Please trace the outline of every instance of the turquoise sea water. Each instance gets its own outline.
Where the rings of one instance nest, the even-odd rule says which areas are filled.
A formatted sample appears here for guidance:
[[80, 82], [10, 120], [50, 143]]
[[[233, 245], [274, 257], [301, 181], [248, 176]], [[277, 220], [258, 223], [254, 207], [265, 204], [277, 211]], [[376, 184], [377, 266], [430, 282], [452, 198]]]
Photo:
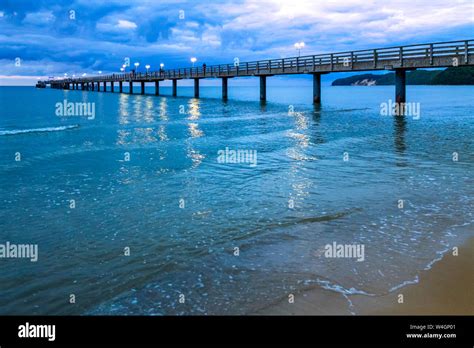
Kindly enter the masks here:
[[[380, 104], [394, 98], [394, 87], [324, 87], [322, 107], [312, 107], [310, 87], [272, 87], [269, 83], [267, 104], [258, 102], [258, 87], [230, 88], [228, 103], [219, 99], [220, 87], [202, 87], [200, 99], [192, 99], [192, 87], [179, 88], [179, 98], [0, 86], [0, 242], [38, 244], [39, 262], [22, 259], [0, 259], [0, 314], [248, 314], [306, 288], [321, 287], [347, 295], [357, 293], [369, 296], [387, 293], [416, 280], [417, 274], [450, 248], [473, 235], [474, 170], [474, 87], [408, 86], [408, 101], [419, 103], [421, 118], [381, 116]], [[365, 260], [325, 258], [323, 251], [326, 244], [335, 242], [364, 244]], [[94, 103], [96, 117], [56, 116], [56, 105], [65, 101]], [[218, 162], [218, 151], [227, 149], [257, 151], [257, 165]], [[75, 294], [76, 304], [69, 304], [70, 295]], [[172, 94], [165, 86], [162, 94]]]

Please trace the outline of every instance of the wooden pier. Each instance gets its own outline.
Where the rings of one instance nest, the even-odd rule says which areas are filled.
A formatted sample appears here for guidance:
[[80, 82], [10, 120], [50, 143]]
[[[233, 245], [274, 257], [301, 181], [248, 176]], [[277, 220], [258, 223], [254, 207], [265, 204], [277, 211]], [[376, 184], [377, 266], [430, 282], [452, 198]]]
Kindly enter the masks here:
[[109, 83], [111, 87], [111, 92], [115, 92], [115, 85], [119, 85], [119, 93], [123, 93], [123, 82], [129, 82], [129, 93], [133, 94], [133, 83], [140, 83], [140, 94], [145, 94], [145, 82], [153, 82], [155, 86], [155, 95], [160, 95], [159, 85], [161, 81], [172, 80], [172, 95], [176, 97], [178, 93], [178, 80], [187, 79], [194, 79], [194, 97], [199, 99], [199, 80], [206, 78], [220, 78], [222, 82], [222, 99], [228, 99], [228, 82], [229, 78], [256, 76], [260, 81], [260, 101], [266, 101], [266, 85], [267, 77], [282, 75], [309, 74], [313, 75], [313, 102], [317, 104], [321, 103], [321, 75], [333, 72], [351, 72], [384, 70], [395, 71], [395, 99], [397, 103], [404, 103], [406, 99], [406, 71], [421, 68], [436, 68], [474, 65], [474, 40], [441, 42], [374, 49], [312, 55], [306, 56], [216, 65], [205, 67], [199, 67], [162, 70], [143, 73], [125, 73], [38, 81], [38, 86], [44, 86], [49, 85], [53, 88], [95, 91], [106, 91]]

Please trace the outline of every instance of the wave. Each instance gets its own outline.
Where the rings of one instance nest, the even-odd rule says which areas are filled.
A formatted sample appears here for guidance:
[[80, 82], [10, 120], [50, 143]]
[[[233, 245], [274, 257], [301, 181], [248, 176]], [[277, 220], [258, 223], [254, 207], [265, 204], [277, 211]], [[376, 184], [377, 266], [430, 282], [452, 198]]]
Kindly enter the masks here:
[[318, 278], [315, 282], [324, 289], [332, 291], [337, 292], [343, 295], [360, 295], [371, 296], [375, 296], [375, 294], [365, 292], [365, 291], [357, 289], [353, 287], [352, 287], [348, 289], [338, 284], [332, 283], [328, 280], [322, 280]]
[[67, 126], [48, 127], [40, 128], [25, 129], [5, 130], [0, 130], [0, 136], [10, 135], [14, 135], [32, 133], [53, 132], [79, 128], [79, 125], [69, 125]]

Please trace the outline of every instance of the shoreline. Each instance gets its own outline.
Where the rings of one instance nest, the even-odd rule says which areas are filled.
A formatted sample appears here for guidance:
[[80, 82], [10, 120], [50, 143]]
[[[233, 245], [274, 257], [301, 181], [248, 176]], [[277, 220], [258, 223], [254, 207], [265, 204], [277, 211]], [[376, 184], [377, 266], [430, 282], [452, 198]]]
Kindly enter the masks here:
[[[474, 315], [474, 291], [471, 290], [474, 283], [474, 237], [470, 237], [465, 242], [458, 246], [458, 256], [453, 255], [452, 248], [438, 261], [433, 264], [430, 269], [419, 271], [417, 283], [409, 283], [387, 294], [375, 296], [353, 295], [346, 295], [321, 288], [315, 288], [296, 293], [294, 303], [289, 303], [286, 298], [253, 313], [259, 315]], [[403, 303], [398, 303], [400, 294], [403, 295]]]

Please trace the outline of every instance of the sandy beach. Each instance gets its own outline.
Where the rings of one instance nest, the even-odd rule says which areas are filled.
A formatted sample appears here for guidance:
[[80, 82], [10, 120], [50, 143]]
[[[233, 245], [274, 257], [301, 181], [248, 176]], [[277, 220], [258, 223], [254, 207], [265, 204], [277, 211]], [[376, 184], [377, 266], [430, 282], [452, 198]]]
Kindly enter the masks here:
[[[296, 294], [294, 303], [290, 303], [285, 299], [256, 313], [262, 315], [348, 315], [352, 314], [361, 315], [474, 315], [474, 291], [472, 291], [474, 284], [474, 238], [470, 238], [465, 244], [459, 246], [459, 255], [454, 257], [452, 251], [445, 254], [443, 258], [434, 264], [431, 269], [420, 271], [419, 276], [419, 282], [407, 285], [389, 294], [374, 297], [358, 295], [351, 295], [347, 298], [343, 295], [332, 291], [321, 289], [313, 289]], [[399, 294], [403, 294], [403, 303], [398, 302]]]

